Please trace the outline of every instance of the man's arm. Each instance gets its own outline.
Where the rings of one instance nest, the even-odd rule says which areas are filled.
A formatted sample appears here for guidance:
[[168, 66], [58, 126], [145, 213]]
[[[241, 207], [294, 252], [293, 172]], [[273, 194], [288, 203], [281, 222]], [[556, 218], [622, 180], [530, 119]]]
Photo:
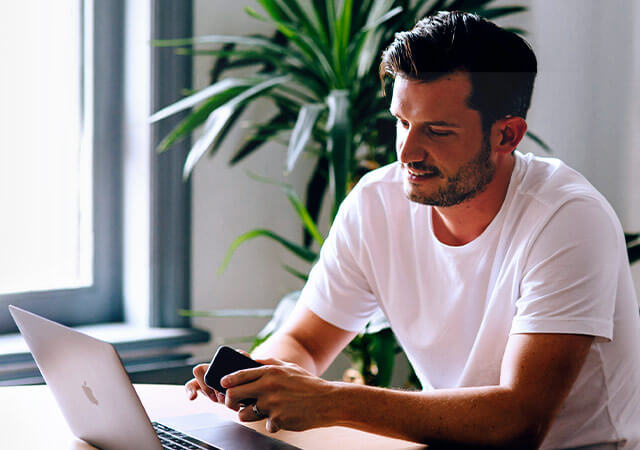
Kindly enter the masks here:
[[[429, 392], [405, 392], [344, 383], [332, 383], [318, 378], [293, 365], [280, 365], [274, 360], [267, 366], [238, 372], [223, 379], [223, 385], [228, 388], [226, 404], [237, 411], [240, 407], [239, 401], [245, 398], [256, 398], [260, 411], [269, 414], [268, 429], [274, 431], [280, 429], [301, 430], [321, 426], [344, 425], [375, 433], [426, 443], [450, 443], [518, 448], [535, 448], [539, 446], [580, 371], [593, 340], [591, 336], [560, 334], [520, 334], [510, 336], [502, 364], [500, 384], [495, 386], [434, 390]], [[246, 408], [239, 413], [242, 420], [257, 420], [250, 408]]]
[[313, 374], [318, 376], [322, 374], [347, 344], [355, 337], [356, 333], [347, 331], [337, 327], [325, 321], [304, 306], [298, 305], [285, 325], [252, 352], [253, 359], [272, 358], [296, 364]]

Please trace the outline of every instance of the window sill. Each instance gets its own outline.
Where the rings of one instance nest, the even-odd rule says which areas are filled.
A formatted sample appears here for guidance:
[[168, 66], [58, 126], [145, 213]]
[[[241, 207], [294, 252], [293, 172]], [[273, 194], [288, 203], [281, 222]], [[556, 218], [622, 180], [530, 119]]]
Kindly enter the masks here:
[[[203, 330], [187, 328], [152, 328], [136, 326], [120, 323], [105, 324], [79, 327], [74, 328], [95, 338], [114, 344], [127, 370], [130, 374], [141, 374], [149, 372], [156, 372], [166, 369], [176, 369], [190, 366], [191, 354], [179, 351], [179, 347], [190, 344], [204, 343], [209, 341], [210, 334]], [[0, 385], [30, 384], [43, 383], [42, 378], [24, 340], [20, 334], [9, 334], [0, 336]]]

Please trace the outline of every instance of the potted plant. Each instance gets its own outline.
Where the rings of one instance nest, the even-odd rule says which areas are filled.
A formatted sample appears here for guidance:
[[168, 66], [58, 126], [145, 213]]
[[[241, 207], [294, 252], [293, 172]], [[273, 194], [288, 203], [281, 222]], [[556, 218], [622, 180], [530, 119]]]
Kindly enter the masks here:
[[[233, 242], [222, 266], [226, 266], [234, 250], [244, 242], [259, 236], [273, 239], [310, 264], [317, 258], [317, 250], [325, 239], [317, 224], [325, 198], [329, 199], [331, 219], [349, 190], [365, 172], [394, 161], [395, 120], [388, 111], [388, 103], [377, 75], [380, 55], [398, 31], [410, 29], [420, 18], [440, 10], [463, 10], [493, 19], [525, 11], [525, 6], [494, 7], [494, 0], [363, 0], [356, 2], [352, 0], [257, 0], [264, 12], [246, 8], [246, 12], [257, 20], [273, 25], [274, 35], [231, 36], [218, 35], [176, 40], [155, 41], [153, 45], [178, 47], [176, 52], [187, 55], [214, 55], [216, 59], [211, 72], [211, 85], [155, 113], [150, 120], [156, 121], [192, 107], [193, 111], [163, 139], [158, 150], [164, 151], [202, 125], [202, 133], [192, 146], [184, 165], [184, 178], [189, 177], [195, 165], [204, 154], [214, 155], [244, 110], [256, 99], [269, 99], [276, 110], [266, 121], [255, 124], [229, 162], [233, 165], [260, 149], [265, 142], [285, 135], [288, 140], [285, 169], [293, 172], [301, 155], [306, 152], [315, 158], [315, 165], [302, 199], [289, 185], [280, 184], [303, 224], [303, 242], [293, 242], [270, 230], [256, 229], [241, 235]], [[364, 381], [371, 384], [388, 385], [395, 355], [400, 350], [387, 325], [382, 321], [376, 326], [370, 326], [350, 344], [347, 350]], [[253, 68], [251, 75], [240, 77], [225, 77], [227, 71], [240, 67]], [[306, 280], [306, 271], [285, 267], [293, 275]], [[545, 148], [544, 142], [528, 131], [529, 137]]]

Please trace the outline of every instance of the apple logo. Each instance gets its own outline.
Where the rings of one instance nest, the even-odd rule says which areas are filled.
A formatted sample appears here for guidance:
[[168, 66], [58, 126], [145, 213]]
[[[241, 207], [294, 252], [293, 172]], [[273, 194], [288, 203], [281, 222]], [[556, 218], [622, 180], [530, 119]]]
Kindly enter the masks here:
[[85, 395], [92, 404], [98, 405], [98, 401], [95, 397], [91, 389], [87, 384], [86, 380], [85, 380], [83, 385], [82, 386], [83, 391]]

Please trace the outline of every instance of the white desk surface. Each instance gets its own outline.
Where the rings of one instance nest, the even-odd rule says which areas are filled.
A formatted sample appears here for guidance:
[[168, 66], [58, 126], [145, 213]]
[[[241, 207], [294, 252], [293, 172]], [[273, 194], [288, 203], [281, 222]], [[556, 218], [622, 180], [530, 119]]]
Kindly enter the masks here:
[[[0, 449], [14, 450], [29, 449], [94, 449], [90, 445], [75, 438], [69, 429], [47, 385], [36, 386], [0, 387]], [[279, 431], [272, 436], [304, 449], [391, 449], [416, 449], [425, 447], [410, 442], [388, 438], [343, 427], [330, 427], [299, 432]], [[223, 406], [212, 402], [201, 395], [193, 402], [188, 401], [183, 386], [169, 385], [134, 385], [151, 420], [206, 412], [219, 414], [238, 422], [236, 413]], [[242, 424], [269, 435], [265, 428], [265, 421]]]

